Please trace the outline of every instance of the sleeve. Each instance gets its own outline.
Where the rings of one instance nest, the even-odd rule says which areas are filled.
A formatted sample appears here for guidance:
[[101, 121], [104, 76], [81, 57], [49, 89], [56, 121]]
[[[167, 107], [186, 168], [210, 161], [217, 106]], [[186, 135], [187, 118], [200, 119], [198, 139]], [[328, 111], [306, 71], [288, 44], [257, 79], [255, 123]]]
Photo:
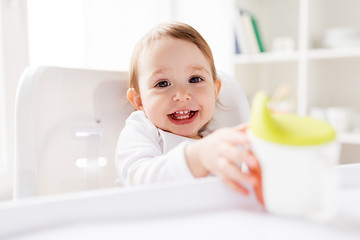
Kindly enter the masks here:
[[119, 179], [122, 185], [136, 185], [161, 182], [168, 182], [187, 179], [195, 179], [187, 165], [185, 157], [184, 148], [188, 142], [184, 141], [165, 154], [163, 154], [161, 142], [157, 128], [152, 123], [134, 118], [127, 120], [126, 124], [119, 137], [115, 158]]

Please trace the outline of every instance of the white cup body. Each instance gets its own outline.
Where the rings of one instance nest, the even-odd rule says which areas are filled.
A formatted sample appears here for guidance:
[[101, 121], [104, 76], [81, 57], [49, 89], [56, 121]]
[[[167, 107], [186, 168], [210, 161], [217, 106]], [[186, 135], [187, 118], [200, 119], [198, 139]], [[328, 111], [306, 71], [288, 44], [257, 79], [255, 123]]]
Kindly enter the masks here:
[[336, 215], [337, 203], [338, 180], [335, 167], [339, 160], [339, 144], [335, 141], [323, 145], [307, 146], [293, 146], [278, 144], [266, 141], [255, 136], [249, 131], [248, 133], [252, 149], [261, 166], [262, 173], [263, 192], [266, 210], [272, 213], [282, 215], [304, 217], [321, 220], [326, 220], [330, 219]]

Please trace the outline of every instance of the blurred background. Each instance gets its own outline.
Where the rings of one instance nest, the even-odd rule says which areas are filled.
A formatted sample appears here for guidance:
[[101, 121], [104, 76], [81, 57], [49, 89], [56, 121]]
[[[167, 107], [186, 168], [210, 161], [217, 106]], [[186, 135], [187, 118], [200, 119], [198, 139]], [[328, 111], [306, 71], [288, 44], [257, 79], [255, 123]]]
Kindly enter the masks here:
[[330, 122], [340, 134], [345, 147], [351, 149], [349, 155], [357, 158], [356, 147], [360, 142], [360, 95], [358, 91], [360, 87], [360, 16], [357, 10], [360, 6], [360, 2], [355, 0], [110, 0], [0, 0], [0, 200], [11, 199], [14, 155], [14, 120], [16, 91], [21, 74], [26, 67], [42, 65], [105, 70], [127, 71], [131, 52], [137, 40], [151, 28], [160, 23], [168, 21], [180, 21], [190, 24], [200, 32], [212, 48], [217, 69], [233, 76], [242, 86], [250, 102], [255, 92], [261, 89], [271, 95], [273, 100], [271, 106], [275, 111], [286, 112], [296, 112], [303, 115], [307, 114]]

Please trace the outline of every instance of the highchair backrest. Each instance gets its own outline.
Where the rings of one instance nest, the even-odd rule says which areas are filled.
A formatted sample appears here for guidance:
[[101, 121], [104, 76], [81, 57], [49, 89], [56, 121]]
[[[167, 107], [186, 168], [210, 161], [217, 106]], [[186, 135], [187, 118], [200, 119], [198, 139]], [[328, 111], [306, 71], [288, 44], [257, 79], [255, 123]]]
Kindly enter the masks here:
[[113, 159], [117, 138], [127, 117], [133, 109], [126, 99], [128, 73], [124, 72], [118, 72], [50, 67], [35, 67], [26, 69], [22, 75], [17, 93], [16, 110], [16, 155], [14, 196], [18, 198], [30, 196], [75, 191], [94, 188], [115, 186], [116, 173]]
[[[128, 72], [122, 72], [52, 67], [28, 67], [21, 76], [16, 102], [16, 144], [14, 198], [60, 193], [99, 188], [114, 187], [117, 177], [114, 160], [115, 150], [119, 134], [124, 125], [126, 119], [134, 109], [128, 101], [126, 95], [128, 84]], [[248, 120], [249, 114], [249, 107], [245, 96], [236, 81], [224, 75], [222, 89], [219, 95], [220, 106], [216, 110], [214, 117], [214, 127], [231, 126]]]

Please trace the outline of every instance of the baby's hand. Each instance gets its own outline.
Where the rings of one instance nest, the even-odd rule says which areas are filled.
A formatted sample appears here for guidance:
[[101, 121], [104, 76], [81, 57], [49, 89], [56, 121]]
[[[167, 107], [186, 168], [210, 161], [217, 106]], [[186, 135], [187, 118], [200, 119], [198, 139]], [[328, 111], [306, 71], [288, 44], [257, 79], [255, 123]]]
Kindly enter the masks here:
[[[246, 126], [242, 125], [234, 128], [226, 128], [218, 130], [202, 139], [189, 144], [188, 145], [185, 150], [186, 158], [188, 162], [189, 166], [195, 177], [202, 177], [206, 176], [211, 172], [222, 180], [235, 190], [244, 194], [248, 194], [249, 192], [244, 185], [248, 185], [253, 186], [258, 200], [263, 204], [262, 190], [261, 185], [261, 170], [258, 162], [249, 148], [249, 143], [246, 134], [245, 135]], [[248, 172], [243, 172], [241, 168], [242, 162], [246, 164], [249, 170]], [[241, 148], [238, 146], [244, 146]]]

